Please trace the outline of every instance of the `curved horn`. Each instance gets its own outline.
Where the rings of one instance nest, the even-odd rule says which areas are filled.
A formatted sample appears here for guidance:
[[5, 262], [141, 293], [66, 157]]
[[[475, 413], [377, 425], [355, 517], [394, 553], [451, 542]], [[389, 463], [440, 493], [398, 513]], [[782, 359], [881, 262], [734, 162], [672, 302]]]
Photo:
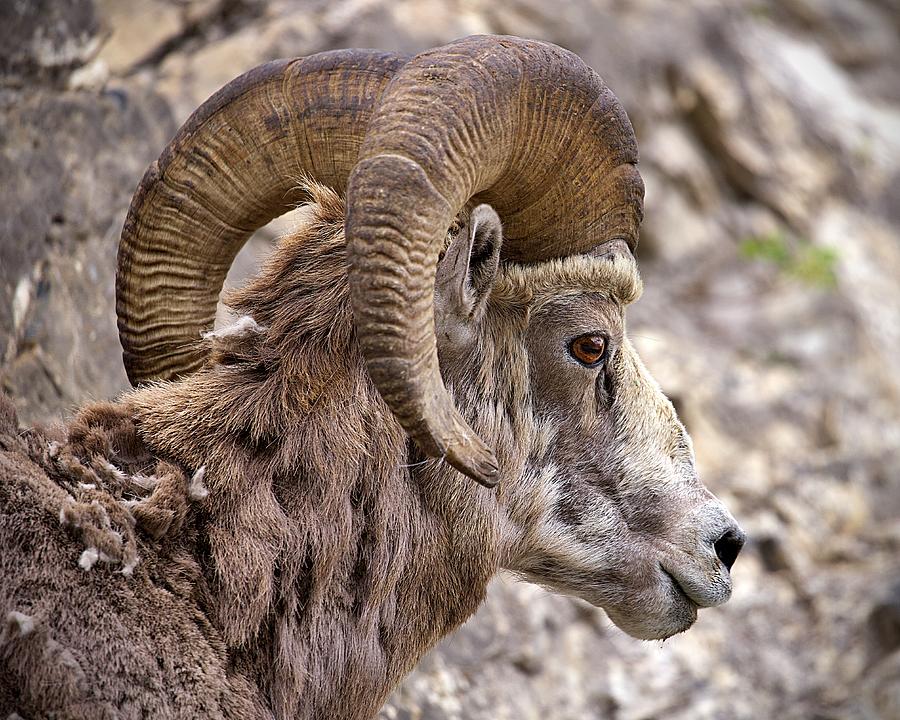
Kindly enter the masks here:
[[303, 174], [340, 191], [344, 189], [379, 94], [408, 56], [370, 51], [338, 51], [265, 64], [230, 82], [194, 112], [156, 162], [148, 168], [132, 200], [119, 245], [116, 288], [118, 325], [126, 370], [133, 385], [153, 379], [170, 379], [197, 369], [204, 359], [198, 348], [199, 331], [212, 327], [218, 297], [231, 262], [252, 232], [305, 199], [296, 188]]
[[642, 213], [643, 186], [636, 168], [637, 152], [633, 130], [621, 106], [597, 74], [572, 53], [551, 44], [510, 37], [475, 36], [417, 55], [400, 69], [383, 92], [348, 185], [347, 232], [351, 295], [361, 345], [374, 383], [404, 427], [429, 455], [445, 457], [453, 466], [489, 487], [497, 481], [497, 465], [493, 452], [468, 425], [453, 404], [440, 378], [434, 331], [433, 293], [437, 259], [448, 227], [469, 199], [491, 203], [504, 222], [503, 257], [520, 261], [532, 261], [585, 252], [605, 242], [623, 238], [633, 250]]

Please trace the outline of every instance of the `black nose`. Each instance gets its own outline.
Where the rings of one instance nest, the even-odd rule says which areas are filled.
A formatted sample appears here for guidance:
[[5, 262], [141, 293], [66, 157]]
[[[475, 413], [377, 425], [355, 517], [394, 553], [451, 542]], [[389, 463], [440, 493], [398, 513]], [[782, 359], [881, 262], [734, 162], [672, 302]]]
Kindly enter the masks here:
[[714, 544], [714, 548], [717, 556], [724, 565], [730, 571], [745, 542], [745, 535], [739, 528], [731, 528], [724, 533]]

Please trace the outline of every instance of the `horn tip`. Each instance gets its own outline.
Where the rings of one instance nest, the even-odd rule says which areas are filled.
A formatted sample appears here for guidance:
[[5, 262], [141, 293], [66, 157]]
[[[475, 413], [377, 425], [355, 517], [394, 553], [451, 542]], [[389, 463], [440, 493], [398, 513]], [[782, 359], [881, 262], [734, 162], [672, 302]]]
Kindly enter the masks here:
[[445, 460], [453, 467], [485, 487], [491, 489], [497, 485], [500, 478], [499, 465], [492, 449], [479, 441], [477, 443], [468, 445], [464, 448], [454, 448], [448, 449]]

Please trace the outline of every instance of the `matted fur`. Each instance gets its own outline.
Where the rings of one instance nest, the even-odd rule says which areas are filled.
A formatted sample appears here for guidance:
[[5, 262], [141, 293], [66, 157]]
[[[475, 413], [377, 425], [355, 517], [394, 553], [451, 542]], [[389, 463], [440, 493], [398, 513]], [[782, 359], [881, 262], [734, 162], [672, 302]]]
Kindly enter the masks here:
[[[45, 448], [5, 455], [1, 543], [15, 549], [17, 534], [37, 538], [41, 547], [3, 554], [0, 605], [35, 617], [68, 649], [85, 673], [84, 696], [114, 708], [127, 694], [133, 706], [156, 717], [242, 717], [369, 718], [389, 691], [431, 645], [476, 610], [498, 560], [469, 479], [411, 478], [407, 438], [367, 377], [353, 337], [344, 264], [343, 205], [332, 191], [316, 187], [316, 204], [300, 231], [284, 239], [261, 276], [228, 299], [238, 313], [251, 315], [263, 331], [206, 337], [211, 359], [203, 370], [179, 382], [156, 385], [125, 395], [119, 403], [87, 407], [69, 426], [52, 459]], [[22, 675], [41, 676], [46, 670], [40, 658], [16, 654], [24, 668], [2, 670], [7, 689], [0, 712], [45, 713], [82, 702], [81, 696], [57, 698], [38, 690], [12, 702]], [[85, 549], [99, 544], [103, 531], [135, 550], [139, 561], [128, 578], [118, 556], [84, 571], [77, 564]], [[60, 511], [86, 513], [95, 501], [109, 510], [110, 528], [100, 520], [81, 521], [59, 522]], [[189, 477], [203, 465], [209, 495], [197, 503], [188, 498]], [[94, 469], [94, 458], [106, 459], [122, 472], [121, 479]], [[144, 500], [148, 476], [155, 476], [155, 490]], [[124, 606], [114, 599], [118, 588], [131, 598]], [[161, 592], [180, 612], [154, 601]], [[115, 672], [120, 655], [133, 671]], [[196, 667], [187, 683], [180, 674], [188, 664]], [[35, 434], [37, 447], [51, 442]], [[158, 668], [155, 657], [173, 659]], [[197, 636], [198, 620], [209, 635]], [[11, 497], [28, 492], [21, 504]]]

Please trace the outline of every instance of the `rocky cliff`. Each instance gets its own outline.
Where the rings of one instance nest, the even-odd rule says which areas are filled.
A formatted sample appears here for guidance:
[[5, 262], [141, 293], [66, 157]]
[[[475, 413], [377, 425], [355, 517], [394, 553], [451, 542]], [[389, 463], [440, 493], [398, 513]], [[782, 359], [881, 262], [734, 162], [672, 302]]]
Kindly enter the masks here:
[[[113, 268], [117, 238], [130, 196], [144, 168], [194, 107], [230, 78], [267, 59], [351, 46], [420, 50], [466, 34], [496, 32], [549, 39], [581, 54], [621, 97], [637, 129], [647, 190], [646, 214], [639, 254], [647, 292], [630, 314], [630, 331], [649, 368], [674, 400], [693, 437], [706, 484], [729, 504], [752, 538], [735, 571], [735, 598], [723, 608], [704, 611], [695, 629], [661, 644], [636, 642], [612, 627], [601, 611], [508, 578], [499, 580], [479, 614], [426, 658], [381, 713], [397, 720], [740, 718], [900, 718], [900, 93], [900, 9], [893, 0], [697, 0], [690, 2], [599, 0], [342, 0], [327, 2], [292, 0], [37, 0], [0, 5], [0, 380], [28, 421], [50, 420], [86, 398], [111, 396], [125, 388], [113, 312]], [[278, 230], [269, 227], [253, 240], [235, 267], [234, 281], [247, 274]]]

